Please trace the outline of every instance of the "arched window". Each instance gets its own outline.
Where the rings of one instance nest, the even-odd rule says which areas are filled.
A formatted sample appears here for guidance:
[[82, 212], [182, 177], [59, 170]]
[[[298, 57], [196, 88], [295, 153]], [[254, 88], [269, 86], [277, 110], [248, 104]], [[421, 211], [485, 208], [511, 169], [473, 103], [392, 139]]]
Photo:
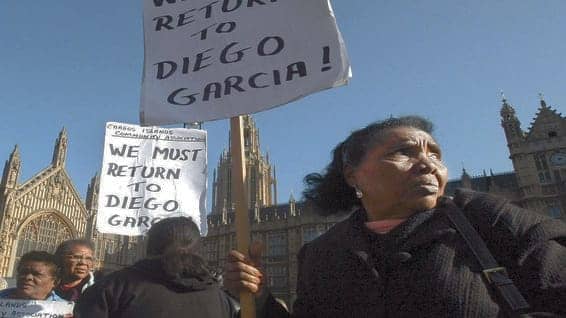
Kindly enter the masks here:
[[58, 216], [53, 213], [49, 213], [45, 214], [42, 214], [30, 221], [22, 230], [18, 238], [18, 245], [16, 253], [16, 265], [22, 255], [30, 251], [37, 250], [53, 253], [58, 245], [65, 240], [72, 239], [72, 231]]

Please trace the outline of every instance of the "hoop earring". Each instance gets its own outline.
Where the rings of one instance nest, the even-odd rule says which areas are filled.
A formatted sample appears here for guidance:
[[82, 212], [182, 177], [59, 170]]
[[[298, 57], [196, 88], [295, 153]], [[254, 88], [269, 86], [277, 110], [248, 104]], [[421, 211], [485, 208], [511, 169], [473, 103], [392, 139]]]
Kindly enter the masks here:
[[361, 190], [355, 186], [354, 185], [355, 193], [356, 197], [359, 199], [361, 199], [363, 196], [363, 194]]

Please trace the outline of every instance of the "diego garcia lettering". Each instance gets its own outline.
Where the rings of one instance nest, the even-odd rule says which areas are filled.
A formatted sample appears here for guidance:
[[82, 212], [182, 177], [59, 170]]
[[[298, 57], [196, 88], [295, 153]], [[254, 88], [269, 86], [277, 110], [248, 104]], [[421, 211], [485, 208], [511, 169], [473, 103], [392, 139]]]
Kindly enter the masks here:
[[279, 70], [274, 70], [270, 73], [260, 72], [250, 75], [245, 81], [243, 76], [229, 76], [222, 82], [213, 82], [209, 83], [203, 88], [201, 92], [191, 93], [189, 88], [180, 88], [171, 92], [167, 98], [167, 103], [178, 106], [188, 106], [193, 104], [198, 101], [207, 102], [213, 99], [218, 99], [224, 96], [231, 95], [234, 91], [242, 93], [252, 89], [260, 89], [273, 86], [281, 85], [283, 80], [287, 82], [292, 81], [296, 76], [301, 77], [307, 76], [307, 70], [305, 62], [300, 62], [292, 63], [287, 66], [284, 74]]

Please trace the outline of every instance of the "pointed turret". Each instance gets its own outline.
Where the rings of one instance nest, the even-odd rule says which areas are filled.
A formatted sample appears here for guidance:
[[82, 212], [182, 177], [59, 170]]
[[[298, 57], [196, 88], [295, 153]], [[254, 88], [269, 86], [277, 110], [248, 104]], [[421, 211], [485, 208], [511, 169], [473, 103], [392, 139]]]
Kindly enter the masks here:
[[293, 192], [291, 192], [289, 199], [289, 212], [291, 216], [296, 216], [296, 203], [295, 199], [293, 195]]
[[541, 108], [542, 109], [548, 108], [548, 107], [544, 99], [544, 97], [542, 93], [539, 93], [540, 102]]
[[221, 224], [228, 224], [228, 217], [227, 204], [227, 200], [228, 199], [224, 198], [222, 207], [221, 212]]
[[66, 157], [68, 139], [67, 137], [67, 133], [65, 128], [63, 128], [59, 134], [59, 136], [56, 141], [54, 149], [53, 156], [52, 164], [54, 167], [63, 166], [64, 166]]
[[21, 160], [18, 145], [15, 146], [8, 159], [5, 163], [2, 180], [0, 186], [3, 192], [10, 189], [16, 189], [21, 170]]
[[19, 146], [15, 145], [14, 149], [5, 164], [2, 178], [0, 182], [0, 219], [3, 213], [5, 213], [6, 205], [9, 199], [9, 195], [18, 187], [18, 179], [20, 174], [21, 168], [21, 161], [18, 147]]
[[293, 192], [292, 190], [289, 198], [289, 202], [291, 203], [291, 202], [295, 203], [296, 201], [293, 194]]
[[523, 136], [523, 132], [520, 127], [520, 122], [517, 117], [514, 109], [507, 101], [504, 95], [502, 93], [502, 107], [500, 113], [502, 119], [501, 124], [505, 132], [506, 138], [509, 144], [516, 141], [520, 140]]
[[96, 217], [98, 209], [98, 198], [100, 181], [100, 177], [97, 173], [91, 180], [87, 188], [87, 191], [85, 203], [88, 212], [86, 230], [85, 236], [89, 239], [94, 240], [97, 234], [95, 229], [96, 225]]
[[211, 198], [212, 206], [212, 211], [216, 211], [217, 204], [216, 200], [217, 186], [217, 180], [216, 167], [213, 171], [212, 191], [212, 200]]
[[276, 170], [274, 165], [272, 169], [273, 172], [272, 183], [271, 182], [273, 189], [273, 202], [276, 206], [278, 202], [277, 193], [277, 183]]
[[[246, 115], [242, 117], [244, 145], [244, 153], [246, 174], [245, 187], [248, 207], [251, 209], [257, 204], [260, 209], [275, 204], [272, 199], [273, 193], [272, 166], [267, 158], [262, 155], [259, 140], [259, 131], [251, 115]], [[231, 211], [233, 206], [231, 190], [231, 156], [230, 152], [224, 151], [220, 157], [218, 165], [214, 175], [213, 188], [212, 213], [217, 214], [222, 212], [224, 208]]]
[[243, 118], [243, 125], [244, 147], [246, 160], [254, 159], [258, 159], [260, 155], [259, 132], [252, 117], [249, 115], [245, 115]]
[[85, 202], [86, 204], [86, 208], [91, 212], [97, 211], [98, 205], [98, 196], [99, 190], [100, 178], [98, 174], [97, 174], [93, 177], [92, 177], [90, 182], [87, 188], [87, 193]]
[[257, 200], [254, 204], [253, 211], [253, 219], [255, 223], [259, 223], [261, 221], [260, 214], [260, 208], [258, 203]]

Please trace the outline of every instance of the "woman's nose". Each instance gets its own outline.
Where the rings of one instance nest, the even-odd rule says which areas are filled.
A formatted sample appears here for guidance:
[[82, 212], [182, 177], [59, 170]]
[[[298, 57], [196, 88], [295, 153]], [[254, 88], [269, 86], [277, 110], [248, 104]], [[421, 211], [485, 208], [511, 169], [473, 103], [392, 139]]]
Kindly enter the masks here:
[[419, 157], [419, 161], [418, 161], [417, 165], [419, 172], [424, 173], [432, 173], [436, 171], [437, 167], [433, 160], [426, 155], [422, 153]]

